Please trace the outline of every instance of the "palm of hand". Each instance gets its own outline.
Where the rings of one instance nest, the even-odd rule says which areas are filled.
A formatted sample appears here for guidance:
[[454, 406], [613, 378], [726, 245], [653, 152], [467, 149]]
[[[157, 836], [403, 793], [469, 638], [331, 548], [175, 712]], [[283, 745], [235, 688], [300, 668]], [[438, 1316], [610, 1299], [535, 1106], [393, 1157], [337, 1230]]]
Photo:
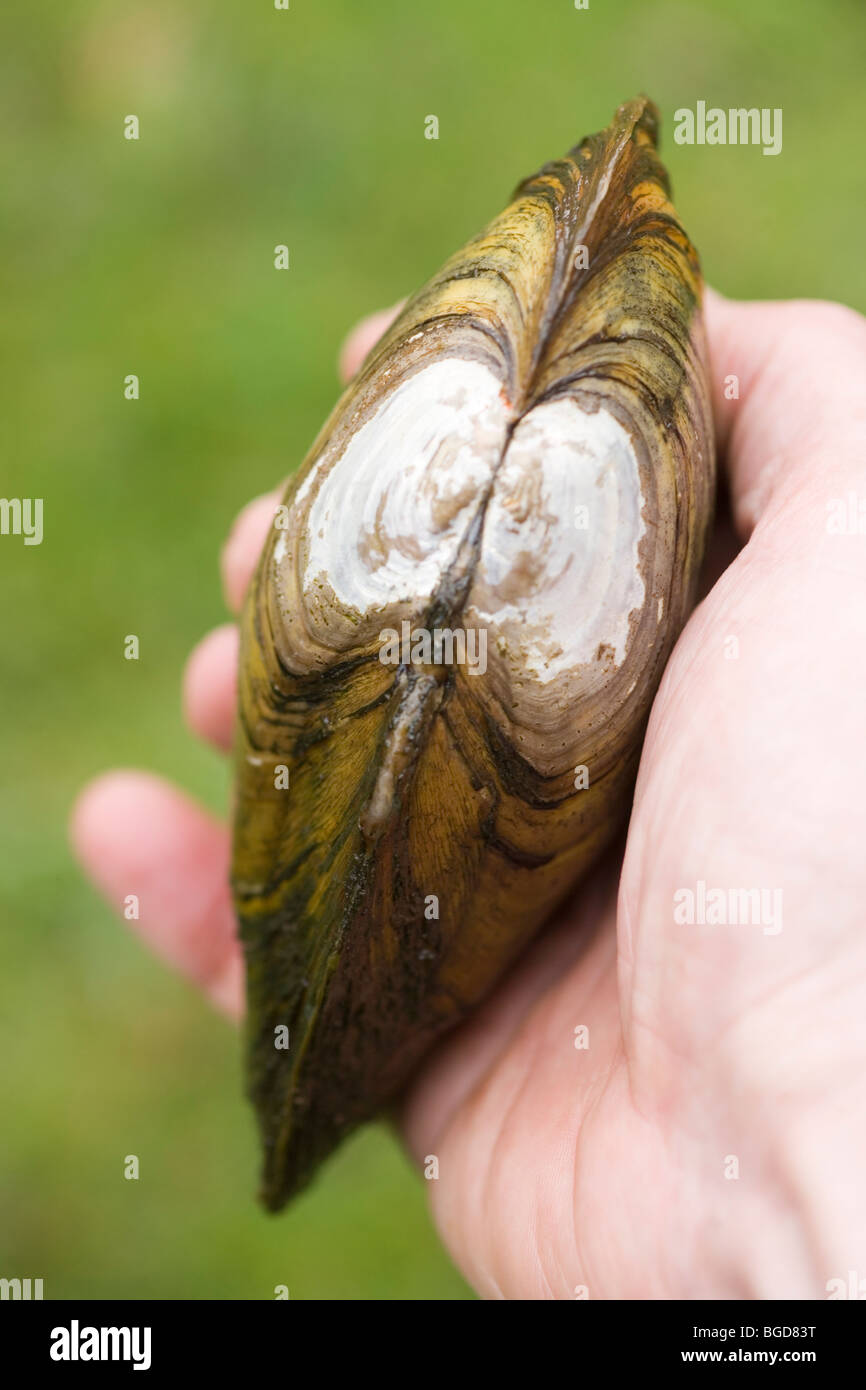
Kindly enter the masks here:
[[[831, 305], [733, 305], [712, 296], [708, 311], [715, 380], [737, 373], [741, 399], [715, 401], [737, 530], [750, 537], [697, 609], [673, 653], [652, 712], [623, 859], [610, 855], [483, 1009], [440, 1047], [411, 1088], [402, 1117], [415, 1156], [437, 1155], [440, 1175], [430, 1186], [437, 1221], [452, 1254], [481, 1293], [509, 1297], [808, 1297], [866, 1257], [866, 1214], [858, 1180], [866, 1147], [863, 891], [864, 770], [860, 691], [866, 683], [866, 607], [856, 599], [866, 573], [864, 537], [827, 534], [827, 503], [857, 488], [862, 459], [866, 331], [857, 316]], [[228, 835], [175, 790], [142, 774], [115, 773], [88, 788], [76, 811], [74, 834], [83, 861], [108, 895], [120, 902], [132, 877], [148, 886], [141, 930], [160, 953], [201, 983], [220, 1006], [239, 1013], [243, 980], [227, 887]], [[196, 650], [187, 673], [187, 708], [196, 731], [226, 747], [230, 738], [236, 654], [235, 629], [219, 629]], [[781, 915], [743, 926], [677, 922], [675, 894], [763, 888]], [[224, 555], [227, 592], [235, 607], [250, 574], [274, 502], [264, 497], [243, 514]], [[349, 370], [385, 324], [379, 315], [348, 346]], [[722, 525], [718, 545], [736, 550]]]

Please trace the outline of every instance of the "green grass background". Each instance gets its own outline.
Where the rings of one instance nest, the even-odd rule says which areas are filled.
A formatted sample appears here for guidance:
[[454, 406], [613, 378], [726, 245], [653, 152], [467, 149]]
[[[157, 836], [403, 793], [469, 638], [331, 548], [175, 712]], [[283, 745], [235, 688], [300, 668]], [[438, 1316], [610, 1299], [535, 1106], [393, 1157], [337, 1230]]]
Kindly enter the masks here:
[[[64, 821], [78, 786], [112, 763], [139, 764], [174, 777], [216, 810], [227, 803], [228, 769], [183, 729], [177, 686], [187, 648], [223, 614], [216, 554], [237, 508], [297, 464], [337, 395], [333, 360], [342, 334], [358, 316], [412, 290], [504, 204], [517, 179], [607, 121], [618, 103], [644, 89], [659, 103], [677, 205], [715, 285], [734, 296], [828, 296], [864, 309], [863, 6], [860, 0], [593, 0], [582, 13], [568, 0], [293, 0], [287, 13], [265, 0], [149, 0], [71, 3], [34, 0], [5, 9], [0, 30], [2, 348], [0, 495], [44, 497], [46, 534], [41, 548], [1, 536], [0, 908], [1, 912], [0, 1275], [44, 1277], [47, 1297], [268, 1298], [280, 1282], [297, 1298], [463, 1299], [469, 1294], [436, 1242], [420, 1182], [387, 1132], [373, 1127], [348, 1144], [285, 1217], [265, 1218], [253, 1201], [257, 1160], [251, 1116], [242, 1100], [238, 1041], [192, 992], [150, 960], [81, 879], [68, 853]], [[709, 104], [784, 108], [784, 152], [776, 159], [749, 147], [675, 147], [672, 112], [702, 99]], [[143, 1161], [140, 1182], [122, 1180], [122, 1156], [134, 1151]], [[141, 661], [122, 660], [122, 637], [140, 634]], [[140, 374], [141, 401], [123, 400], [123, 376]], [[290, 246], [291, 271], [273, 270], [273, 246]], [[141, 140], [122, 139], [125, 114], [140, 116]], [[439, 142], [423, 139], [424, 117], [439, 116]]]

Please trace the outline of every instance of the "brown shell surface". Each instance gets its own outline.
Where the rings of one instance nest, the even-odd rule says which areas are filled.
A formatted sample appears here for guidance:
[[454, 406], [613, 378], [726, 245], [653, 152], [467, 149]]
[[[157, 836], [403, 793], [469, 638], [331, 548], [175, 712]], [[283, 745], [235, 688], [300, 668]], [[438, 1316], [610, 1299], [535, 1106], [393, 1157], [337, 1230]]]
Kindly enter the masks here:
[[[621, 107], [610, 126], [521, 184], [509, 206], [412, 298], [345, 392], [285, 495], [287, 511], [269, 536], [246, 604], [242, 627], [233, 884], [248, 972], [248, 1083], [263, 1139], [263, 1201], [280, 1208], [347, 1132], [395, 1098], [433, 1041], [481, 1000], [614, 836], [627, 814], [646, 718], [667, 658], [692, 605], [712, 509], [714, 468], [698, 259], [669, 201], [668, 179], [656, 152], [657, 114], [642, 98]], [[541, 404], [570, 398], [586, 412], [605, 410], [627, 430], [638, 464], [643, 503], [639, 566], [646, 601], [628, 614], [628, 640], [622, 661], [600, 647], [596, 661], [564, 675], [550, 708], [519, 703], [506, 649], [482, 676], [415, 660], [390, 668], [379, 659], [380, 615], [340, 611], [327, 584], [311, 596], [303, 571], [313, 471], [338, 467], [351, 441], [392, 392], [431, 364], [452, 358], [485, 366], [501, 384], [509, 432]], [[481, 494], [454, 556], [434, 590], [399, 612], [417, 625], [457, 628], [471, 602], [490, 491]], [[575, 788], [577, 765], [588, 768], [589, 786]]]

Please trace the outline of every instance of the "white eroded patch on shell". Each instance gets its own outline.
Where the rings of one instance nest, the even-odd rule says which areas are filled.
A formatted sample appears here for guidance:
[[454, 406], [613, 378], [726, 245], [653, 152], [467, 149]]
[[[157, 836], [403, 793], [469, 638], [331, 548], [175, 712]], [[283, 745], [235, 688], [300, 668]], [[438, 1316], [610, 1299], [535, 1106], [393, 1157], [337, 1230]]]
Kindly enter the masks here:
[[600, 691], [628, 654], [631, 615], [645, 604], [646, 593], [638, 550], [645, 531], [640, 471], [633, 441], [621, 423], [606, 410], [586, 411], [574, 400], [563, 398], [540, 405], [517, 425], [496, 479], [486, 515], [480, 556], [465, 614], [465, 624], [487, 632], [488, 677], [493, 693], [513, 723], [513, 734], [524, 757], [544, 775], [558, 774], [580, 748], [587, 698]]
[[645, 530], [639, 468], [632, 441], [622, 424], [603, 408], [589, 414], [571, 399], [558, 399], [535, 408], [517, 425], [498, 474], [486, 515], [480, 558], [469, 599], [468, 622], [487, 628], [492, 642], [520, 672], [543, 684], [594, 661], [600, 648], [606, 648], [614, 665], [622, 663], [627, 647], [630, 614], [644, 605], [645, 589], [639, 566], [639, 544]]
[[505, 440], [509, 415], [498, 378], [480, 362], [446, 358], [423, 369], [396, 387], [350, 440], [341, 457], [318, 479], [308, 478], [306, 487], [311, 496], [303, 550], [303, 595], [314, 623], [320, 593], [348, 612], [385, 615], [396, 606], [423, 604], [432, 596], [448, 568], [494, 474]]

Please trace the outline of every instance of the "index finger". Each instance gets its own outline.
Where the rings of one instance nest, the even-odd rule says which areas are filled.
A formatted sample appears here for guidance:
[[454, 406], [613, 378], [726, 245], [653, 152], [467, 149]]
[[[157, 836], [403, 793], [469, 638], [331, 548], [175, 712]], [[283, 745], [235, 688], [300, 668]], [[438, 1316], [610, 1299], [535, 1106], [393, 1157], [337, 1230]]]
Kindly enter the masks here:
[[718, 439], [729, 481], [734, 519], [740, 534], [748, 537], [763, 512], [795, 503], [818, 488], [823, 494], [847, 489], [855, 476], [862, 485], [864, 444], [866, 438], [866, 320], [843, 305], [821, 301], [735, 302], [707, 289], [705, 301], [705, 317], [710, 349], [712, 398]]

